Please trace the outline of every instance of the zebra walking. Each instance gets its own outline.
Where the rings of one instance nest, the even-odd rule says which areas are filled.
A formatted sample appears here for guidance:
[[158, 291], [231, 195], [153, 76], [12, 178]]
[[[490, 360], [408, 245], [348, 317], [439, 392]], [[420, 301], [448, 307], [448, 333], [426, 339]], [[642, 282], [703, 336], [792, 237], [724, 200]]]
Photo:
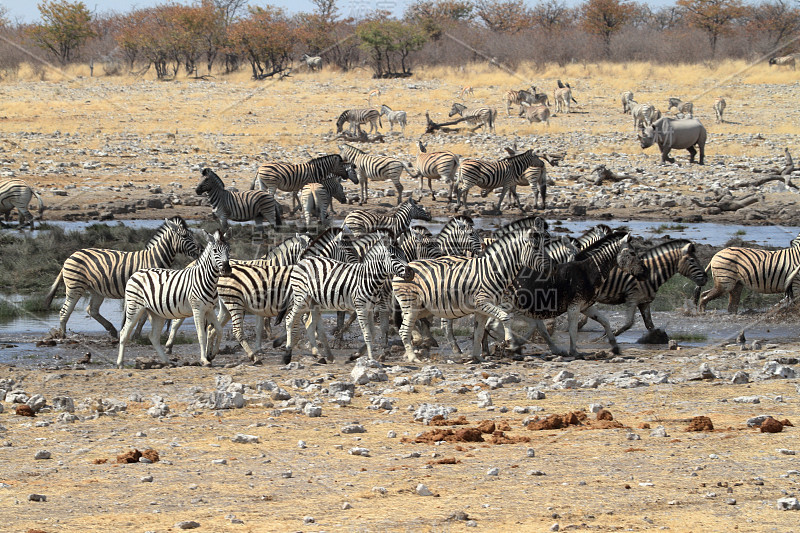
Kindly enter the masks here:
[[380, 121], [381, 114], [377, 109], [371, 108], [356, 108], [347, 110], [341, 113], [336, 122], [336, 133], [340, 135], [343, 131], [343, 126], [345, 122], [349, 123], [352, 136], [361, 135], [360, 125], [370, 123], [370, 128], [369, 133], [377, 132], [379, 124], [382, 128]]
[[462, 117], [467, 119], [467, 123], [475, 126], [472, 131], [476, 130], [482, 126], [487, 130], [494, 131], [497, 114], [496, 109], [484, 107], [469, 109], [464, 105], [459, 103], [453, 103], [448, 116], [451, 117], [457, 114]]
[[727, 294], [729, 298], [728, 312], [732, 314], [737, 313], [742, 290], [745, 286], [754, 292], [765, 294], [781, 293], [790, 289], [793, 282], [794, 272], [800, 265], [800, 247], [791, 246], [787, 248], [773, 251], [739, 247], [731, 247], [722, 249], [713, 256], [707, 268], [712, 272], [714, 284], [713, 288], [702, 292], [699, 303], [699, 310], [704, 311], [708, 302]]
[[631, 103], [634, 99], [634, 92], [627, 90], [621, 93], [620, 96], [624, 114], [630, 114], [630, 109]]
[[309, 56], [308, 54], [304, 54], [300, 57], [302, 62], [303, 60], [311, 72], [317, 71], [322, 69], [323, 61], [321, 57], [317, 56]]
[[344, 179], [350, 179], [354, 184], [358, 184], [358, 179], [353, 169], [345, 163], [339, 154], [331, 154], [309, 160], [304, 163], [295, 164], [275, 162], [262, 164], [259, 168], [254, 179], [251, 189], [259, 188], [268, 192], [274, 196], [277, 189], [293, 193], [293, 212], [297, 210], [300, 206], [298, 194], [307, 183], [320, 183], [332, 175]]
[[31, 230], [35, 229], [35, 219], [28, 209], [28, 206], [33, 196], [38, 200], [39, 216], [35, 218], [41, 219], [45, 209], [43, 202], [39, 194], [28, 186], [23, 180], [13, 178], [8, 179], [0, 179], [0, 214], [5, 216], [6, 221], [8, 221], [12, 209], [16, 208], [19, 216], [19, 229], [21, 230], [25, 225], [29, 225]]
[[196, 189], [196, 194], [201, 195], [206, 194], [211, 204], [214, 216], [218, 219], [222, 233], [227, 232], [229, 220], [240, 222], [254, 220], [255, 226], [259, 233], [263, 235], [263, 221], [267, 220], [273, 226], [281, 226], [280, 209], [273, 194], [263, 191], [252, 190], [243, 192], [226, 190], [222, 179], [213, 171], [209, 167], [202, 170], [202, 178]]
[[408, 198], [390, 214], [386, 215], [365, 209], [357, 209], [350, 212], [343, 221], [343, 227], [347, 227], [356, 235], [366, 234], [381, 229], [388, 229], [393, 235], [398, 236], [409, 228], [412, 220], [431, 221], [431, 216], [424, 207], [412, 198]]
[[725, 98], [719, 97], [714, 101], [713, 108], [715, 113], [716, 123], [723, 123], [724, 121], [723, 115], [725, 110], [727, 106]]
[[317, 216], [320, 220], [320, 224], [325, 225], [327, 222], [327, 214], [333, 198], [343, 204], [347, 204], [347, 199], [342, 185], [339, 179], [334, 176], [319, 183], [310, 183], [304, 186], [301, 192], [300, 200], [303, 210], [306, 225], [310, 226], [312, 216]]
[[133, 329], [141, 317], [146, 313], [151, 323], [150, 340], [162, 361], [169, 362], [160, 342], [160, 335], [166, 319], [174, 320], [193, 316], [198, 337], [201, 361], [204, 366], [211, 366], [208, 356], [208, 334], [206, 328], [208, 321], [218, 333], [221, 328], [214, 311], [218, 299], [217, 286], [218, 278], [231, 274], [230, 257], [230, 248], [223, 235], [218, 230], [213, 236], [206, 233], [208, 243], [195, 265], [181, 270], [154, 268], [139, 270], [132, 275], [125, 286], [125, 324], [120, 336], [117, 367], [122, 368], [124, 353]]
[[506, 194], [511, 188], [515, 186], [518, 179], [527, 168], [534, 165], [542, 168], [544, 164], [530, 148], [525, 152], [496, 161], [487, 162], [475, 159], [466, 159], [462, 161], [457, 174], [455, 187], [457, 200], [456, 210], [467, 205], [467, 196], [470, 188], [476, 186], [489, 191], [502, 186], [502, 191], [498, 202], [497, 209], [499, 211]]
[[75, 252], [66, 259], [57, 277], [45, 298], [44, 304], [48, 308], [62, 280], [66, 288], [66, 299], [60, 311], [59, 331], [62, 335], [66, 335], [66, 327], [70, 316], [79, 300], [85, 293], [89, 294], [90, 300], [86, 310], [89, 315], [100, 323], [113, 337], [117, 337], [117, 329], [98, 312], [104, 298], [123, 299], [126, 283], [135, 271], [145, 268], [169, 268], [173, 263], [177, 254], [182, 253], [196, 259], [200, 254], [194, 237], [181, 217], [174, 217], [166, 220], [143, 250], [133, 252], [94, 248], [83, 249]]
[[381, 110], [380, 112], [381, 116], [386, 115], [388, 120], [390, 124], [390, 132], [393, 132], [393, 128], [396, 123], [401, 127], [402, 134], [404, 135], [406, 124], [407, 126], [407, 113], [401, 110], [393, 111], [389, 106], [385, 105], [381, 105]]
[[398, 206], [402, 201], [403, 186], [400, 182], [400, 177], [406, 166], [399, 160], [392, 157], [371, 155], [349, 144], [343, 143], [339, 145], [341, 158], [354, 166], [357, 178], [356, 182], [360, 185], [360, 206], [367, 202], [368, 194], [368, 180], [379, 181], [391, 180], [396, 188]]
[[[441, 179], [450, 184], [450, 188], [448, 202], [452, 202], [453, 191], [456, 172], [458, 168], [461, 157], [454, 153], [449, 151], [427, 152], [426, 146], [420, 139], [418, 142], [419, 153], [415, 162], [414, 169], [420, 180], [420, 190], [424, 189], [423, 179], [427, 178], [431, 196], [435, 201], [435, 194], [432, 187], [432, 179], [435, 178]], [[409, 175], [415, 177], [413, 172], [409, 171]]]
[[[374, 322], [373, 311], [380, 303], [384, 283], [393, 276], [406, 277], [408, 264], [397, 247], [378, 244], [371, 248], [362, 263], [348, 264], [325, 258], [311, 258], [300, 261], [291, 274], [291, 296], [285, 304], [285, 313], [287, 337], [284, 363], [290, 362], [295, 341], [295, 323], [303, 312], [310, 311], [312, 317], [309, 332], [309, 339], [313, 355], [318, 356], [316, 336], [321, 336], [326, 356], [332, 360], [325, 333], [322, 328], [321, 311], [355, 311], [366, 344], [368, 358], [373, 359], [372, 340], [374, 336]], [[275, 319], [279, 322], [283, 318], [282, 314]]]

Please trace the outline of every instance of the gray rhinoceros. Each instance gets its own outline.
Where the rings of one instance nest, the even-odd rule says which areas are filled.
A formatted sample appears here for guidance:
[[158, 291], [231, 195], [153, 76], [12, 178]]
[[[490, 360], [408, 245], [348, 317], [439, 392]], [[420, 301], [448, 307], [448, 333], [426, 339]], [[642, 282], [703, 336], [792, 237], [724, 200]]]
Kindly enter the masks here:
[[640, 128], [638, 135], [642, 149], [646, 149], [655, 143], [660, 147], [662, 162], [674, 163], [674, 158], [669, 157], [670, 149], [687, 149], [690, 155], [690, 163], [694, 163], [694, 158], [697, 153], [696, 144], [699, 149], [699, 164], [704, 164], [704, 148], [707, 136], [706, 129], [698, 119], [675, 119], [664, 117], [654, 122], [650, 126]]

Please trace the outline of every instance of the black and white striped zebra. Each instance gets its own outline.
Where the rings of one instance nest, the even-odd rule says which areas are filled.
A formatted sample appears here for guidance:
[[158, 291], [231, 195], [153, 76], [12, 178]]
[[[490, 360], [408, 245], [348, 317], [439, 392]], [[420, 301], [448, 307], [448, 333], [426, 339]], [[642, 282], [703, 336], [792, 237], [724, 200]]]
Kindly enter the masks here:
[[501, 187], [502, 191], [498, 202], [497, 209], [499, 211], [506, 194], [516, 183], [519, 178], [529, 166], [544, 166], [544, 162], [530, 149], [525, 152], [496, 161], [485, 161], [474, 159], [466, 159], [461, 162], [456, 177], [456, 183], [457, 211], [462, 205], [467, 206], [467, 196], [471, 187], [475, 186], [488, 191]]
[[300, 256], [308, 246], [312, 239], [306, 235], [297, 234], [294, 236], [286, 239], [275, 246], [261, 258], [266, 261], [268, 265], [272, 266], [291, 265], [295, 264]]
[[466, 122], [475, 126], [474, 131], [483, 126], [486, 130], [495, 131], [495, 124], [497, 116], [497, 110], [492, 108], [484, 107], [469, 109], [464, 105], [459, 103], [454, 103], [452, 106], [448, 116], [451, 117], [457, 114], [462, 117], [467, 119]]
[[476, 257], [482, 254], [482, 246], [481, 241], [474, 227], [474, 222], [470, 217], [463, 215], [458, 215], [451, 218], [443, 227], [439, 233], [435, 236], [435, 242], [442, 255], [470, 257]]
[[408, 261], [437, 258], [444, 255], [434, 235], [427, 228], [420, 226], [415, 226], [408, 229], [400, 235], [397, 239], [398, 246], [402, 249]]
[[[355, 311], [367, 348], [368, 358], [373, 359], [372, 340], [374, 336], [374, 323], [373, 310], [379, 305], [385, 281], [393, 276], [406, 277], [408, 265], [397, 246], [376, 245], [372, 247], [362, 263], [348, 264], [325, 258], [312, 258], [301, 260], [291, 274], [291, 296], [286, 303], [286, 325], [287, 337], [284, 363], [290, 362], [293, 346], [296, 341], [296, 323], [302, 312], [310, 311], [312, 318], [309, 337], [313, 356], [318, 354], [315, 336], [321, 336], [326, 355], [331, 358], [320, 314], [322, 310], [345, 311]], [[275, 319], [280, 322], [281, 314]]]
[[360, 206], [367, 202], [368, 194], [368, 180], [377, 181], [391, 180], [396, 188], [398, 206], [402, 201], [403, 187], [399, 180], [405, 167], [404, 163], [394, 157], [371, 155], [349, 144], [343, 143], [339, 145], [341, 157], [347, 162], [352, 164], [355, 168], [357, 180], [360, 185]]
[[[418, 361], [411, 342], [411, 330], [417, 319], [432, 316], [448, 319], [455, 319], [475, 314], [476, 323], [472, 356], [475, 361], [480, 359], [481, 343], [487, 317], [494, 317], [502, 322], [508, 344], [514, 344], [510, 326], [512, 316], [500, 306], [504, 290], [523, 266], [528, 265], [542, 270], [548, 268], [541, 254], [546, 236], [534, 230], [527, 230], [508, 234], [490, 245], [479, 258], [465, 259], [448, 256], [438, 259], [409, 262], [409, 268], [413, 275], [410, 279], [393, 278], [392, 286], [401, 309], [402, 321], [400, 333], [405, 349], [405, 355], [409, 361]], [[460, 351], [456, 345], [453, 351]]]
[[305, 221], [307, 226], [311, 224], [312, 217], [315, 216], [320, 219], [320, 224], [325, 225], [327, 222], [327, 214], [334, 198], [343, 204], [347, 204], [347, 198], [340, 180], [336, 177], [330, 177], [319, 183], [310, 183], [304, 186], [302, 190], [300, 199], [303, 210]]
[[303, 54], [300, 60], [305, 62], [310, 71], [315, 72], [313, 71], [321, 70], [323, 65], [323, 59], [319, 56], [311, 56], [307, 54]]
[[693, 118], [693, 102], [685, 102], [678, 98], [670, 97], [668, 100], [668, 104], [667, 113], [673, 108], [677, 109], [676, 110], [676, 115], [680, 118]]
[[39, 210], [39, 215], [37, 218], [41, 220], [45, 207], [39, 194], [28, 186], [23, 180], [12, 178], [0, 179], [0, 215], [4, 216], [6, 221], [8, 221], [12, 209], [16, 208], [19, 216], [19, 229], [22, 229], [25, 225], [29, 225], [31, 230], [35, 229], [35, 219], [28, 209], [28, 206], [33, 196], [37, 198]]
[[351, 132], [354, 136], [362, 134], [360, 125], [370, 123], [370, 133], [377, 132], [379, 124], [382, 128], [380, 121], [381, 113], [377, 109], [371, 108], [356, 108], [347, 110], [341, 113], [336, 122], [336, 133], [339, 134], [343, 132], [343, 126], [345, 122], [349, 123]]
[[409, 198], [396, 208], [388, 215], [365, 209], [357, 209], [350, 212], [343, 221], [343, 227], [349, 228], [354, 234], [359, 235], [372, 232], [379, 229], [388, 229], [396, 236], [401, 234], [409, 228], [412, 220], [431, 221], [431, 216], [422, 204], [417, 203], [413, 198]]
[[459, 166], [460, 156], [452, 152], [448, 151], [426, 152], [426, 146], [420, 139], [418, 142], [419, 151], [413, 168], [414, 172], [409, 171], [409, 175], [420, 178], [420, 189], [424, 189], [423, 179], [427, 178], [431, 196], [435, 201], [435, 194], [432, 187], [432, 179], [435, 178], [441, 179], [450, 184], [448, 202], [452, 201], [453, 191], [456, 172]]
[[193, 316], [198, 337], [202, 365], [210, 366], [211, 362], [208, 356], [208, 333], [205, 326], [209, 323], [218, 332], [222, 330], [214, 310], [218, 299], [217, 282], [220, 276], [226, 276], [231, 273], [230, 260], [230, 246], [218, 230], [213, 236], [206, 233], [208, 243], [200, 257], [194, 265], [181, 270], [154, 268], [139, 270], [132, 275], [125, 286], [125, 323], [120, 336], [117, 366], [122, 369], [124, 353], [133, 329], [141, 317], [146, 313], [151, 323], [151, 342], [162, 361], [169, 364], [167, 356], [160, 344], [160, 335], [166, 319], [174, 320]]
[[259, 233], [263, 233], [263, 220], [276, 227], [281, 225], [280, 209], [272, 193], [254, 190], [244, 191], [227, 191], [221, 178], [208, 167], [202, 170], [202, 178], [196, 189], [196, 194], [201, 195], [206, 194], [211, 204], [214, 216], [218, 219], [222, 233], [227, 232], [229, 220], [240, 222], [255, 220], [255, 227]]
[[509, 90], [506, 94], [504, 100], [508, 115], [511, 116], [510, 109], [511, 105], [517, 105], [521, 107], [525, 104], [530, 106], [535, 104], [534, 93], [524, 89], [520, 90]]
[[389, 106], [385, 105], [381, 105], [381, 110], [380, 112], [381, 116], [386, 116], [390, 124], [390, 132], [393, 131], [394, 124], [398, 124], [401, 128], [401, 131], [404, 136], [406, 124], [407, 126], [407, 115], [406, 111], [399, 110], [393, 111]]
[[611, 228], [605, 224], [599, 224], [585, 231], [582, 235], [575, 239], [575, 244], [579, 250], [583, 250], [587, 248], [604, 237], [612, 232]]
[[123, 299], [127, 281], [138, 270], [145, 268], [169, 268], [179, 252], [194, 258], [199, 256], [199, 250], [193, 236], [182, 217], [173, 217], [166, 220], [142, 251], [123, 251], [107, 249], [91, 248], [76, 251], [66, 259], [57, 277], [45, 298], [44, 304], [48, 308], [62, 280], [66, 288], [66, 299], [60, 311], [59, 329], [62, 335], [66, 334], [67, 322], [77, 303], [84, 294], [88, 293], [90, 300], [86, 310], [89, 315], [100, 323], [113, 337], [117, 337], [117, 329], [98, 312], [104, 298]]
[[354, 169], [345, 163], [339, 154], [331, 154], [312, 159], [307, 162], [296, 164], [275, 162], [262, 164], [259, 168], [250, 189], [258, 188], [266, 191], [273, 195], [278, 190], [293, 192], [293, 213], [300, 206], [298, 194], [306, 184], [322, 182], [331, 175], [344, 179], [348, 179], [358, 185], [358, 181]]
[[611, 272], [601, 285], [596, 299], [597, 303], [626, 306], [626, 322], [614, 331], [614, 335], [618, 336], [633, 325], [635, 312], [637, 307], [648, 331], [655, 329], [651, 316], [650, 305], [654, 299], [659, 288], [678, 272], [701, 287], [707, 283], [707, 274], [696, 256], [694, 243], [686, 239], [670, 240], [651, 248], [639, 256], [648, 272], [648, 278], [643, 281], [638, 281], [631, 275], [616, 267]]

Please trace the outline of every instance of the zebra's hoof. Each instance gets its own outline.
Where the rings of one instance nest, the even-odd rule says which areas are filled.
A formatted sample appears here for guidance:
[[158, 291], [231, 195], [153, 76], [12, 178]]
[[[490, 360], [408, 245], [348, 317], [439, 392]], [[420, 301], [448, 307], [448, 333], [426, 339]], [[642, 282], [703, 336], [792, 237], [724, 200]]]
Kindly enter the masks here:
[[620, 355], [621, 354], [621, 350], [619, 346], [618, 345], [614, 345], [611, 350], [612, 354], [616, 355]]
[[316, 364], [327, 364], [328, 362], [325, 357], [319, 357], [316, 362], [318, 363]]
[[282, 363], [285, 364], [285, 365], [290, 363], [291, 361], [291, 357], [292, 357], [291, 353], [285, 353], [282, 359]]

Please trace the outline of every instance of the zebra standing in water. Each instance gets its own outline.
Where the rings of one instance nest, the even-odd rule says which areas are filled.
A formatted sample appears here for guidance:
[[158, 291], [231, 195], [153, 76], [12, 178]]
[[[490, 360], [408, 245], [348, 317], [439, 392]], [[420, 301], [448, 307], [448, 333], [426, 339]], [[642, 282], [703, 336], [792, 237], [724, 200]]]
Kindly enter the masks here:
[[331, 177], [319, 183], [310, 183], [304, 186], [302, 190], [300, 199], [303, 210], [305, 221], [307, 226], [311, 224], [311, 219], [315, 214], [320, 220], [320, 224], [325, 225], [327, 222], [327, 214], [333, 198], [343, 204], [347, 204], [347, 198], [339, 178]]
[[406, 166], [399, 160], [392, 157], [370, 155], [359, 149], [343, 142], [339, 146], [341, 158], [345, 161], [352, 164], [355, 168], [357, 178], [356, 182], [360, 184], [360, 206], [367, 202], [369, 180], [380, 181], [391, 180], [397, 191], [397, 204], [401, 205], [403, 188], [399, 178]]
[[281, 226], [280, 210], [273, 194], [262, 191], [254, 191], [234, 192], [226, 190], [223, 182], [219, 176], [209, 168], [205, 168], [202, 172], [203, 177], [196, 189], [196, 194], [200, 195], [207, 194], [215, 217], [219, 220], [221, 231], [226, 232], [228, 228], [228, 220], [240, 222], [254, 220], [259, 233], [263, 235], [263, 219], [267, 221], [274, 226]]
[[160, 334], [166, 319], [174, 320], [193, 316], [198, 337], [201, 361], [204, 366], [212, 365], [208, 356], [208, 333], [206, 329], [208, 321], [218, 333], [222, 329], [214, 311], [218, 299], [217, 286], [218, 278], [231, 274], [230, 259], [230, 246], [218, 230], [213, 236], [206, 233], [208, 243], [195, 265], [181, 270], [154, 268], [139, 270], [132, 275], [125, 286], [125, 324], [120, 336], [117, 367], [122, 368], [125, 349], [130, 339], [132, 331], [141, 317], [146, 313], [151, 323], [150, 340], [163, 363], [170, 362], [160, 343]]
[[77, 303], [84, 294], [88, 292], [90, 301], [86, 309], [88, 314], [102, 325], [113, 337], [117, 337], [117, 330], [110, 322], [100, 315], [99, 308], [105, 298], [120, 299], [124, 297], [125, 285], [135, 271], [145, 268], [169, 268], [173, 263], [177, 254], [182, 253], [193, 258], [199, 257], [199, 250], [192, 234], [181, 217], [168, 218], [143, 250], [133, 252], [94, 248], [83, 249], [75, 252], [66, 259], [44, 302], [48, 308], [62, 279], [66, 288], [66, 299], [60, 311], [59, 332], [65, 336], [67, 322]]
[[457, 114], [462, 117], [467, 119], [467, 123], [475, 126], [472, 131], [474, 131], [483, 126], [490, 131], [494, 131], [497, 114], [496, 109], [485, 107], [469, 109], [464, 105], [459, 103], [454, 103], [452, 106], [448, 116], [451, 117]]
[[13, 207], [17, 209], [19, 217], [19, 229], [22, 229], [26, 224], [30, 225], [31, 230], [35, 229], [34, 221], [35, 219], [28, 209], [28, 206], [33, 196], [37, 198], [39, 209], [39, 215], [37, 218], [41, 220], [45, 209], [43, 202], [39, 194], [29, 187], [24, 181], [17, 179], [2, 179], [0, 182], [0, 215], [5, 215], [7, 221]]
[[293, 213], [300, 207], [298, 193], [307, 183], [318, 183], [328, 179], [330, 175], [350, 180], [355, 184], [359, 183], [353, 168], [345, 164], [340, 154], [332, 154], [312, 159], [305, 163], [295, 164], [274, 162], [262, 164], [259, 168], [250, 189], [258, 188], [267, 191], [274, 196], [276, 190], [293, 192]]
[[702, 293], [699, 302], [699, 311], [704, 311], [708, 302], [728, 293], [729, 299], [728, 312], [732, 314], [737, 313], [742, 290], [745, 286], [754, 292], [765, 294], [781, 293], [791, 289], [796, 270], [800, 264], [800, 247], [791, 246], [788, 248], [772, 251], [751, 248], [735, 247], [724, 248], [713, 256], [706, 270], [710, 268], [713, 275], [714, 287]]
[[492, 190], [502, 186], [502, 191], [498, 202], [497, 209], [499, 211], [506, 194], [516, 183], [521, 174], [530, 166], [544, 166], [544, 162], [530, 149], [525, 152], [497, 161], [488, 162], [475, 159], [465, 159], [460, 165], [456, 179], [457, 211], [462, 205], [467, 206], [467, 196], [470, 188], [476, 186], [486, 190]]
[[[420, 180], [420, 189], [423, 189], [423, 179], [427, 178], [431, 196], [435, 201], [435, 195], [432, 186], [432, 178], [436, 177], [450, 184], [450, 189], [448, 198], [448, 202], [452, 202], [453, 191], [456, 172], [459, 165], [460, 157], [451, 151], [426, 152], [426, 146], [420, 139], [418, 142], [419, 153], [416, 159], [415, 168]], [[410, 170], [408, 174], [414, 176]]]
[[353, 210], [344, 219], [343, 226], [348, 228], [357, 235], [369, 233], [379, 229], [389, 229], [393, 235], [398, 236], [409, 228], [412, 220], [417, 219], [430, 222], [431, 216], [424, 207], [416, 202], [412, 197], [399, 206], [390, 215], [385, 215], [364, 209]]
[[361, 125], [369, 122], [370, 126], [369, 133], [377, 132], [379, 124], [382, 128], [380, 121], [381, 114], [377, 109], [371, 108], [357, 108], [347, 110], [341, 113], [336, 122], [336, 133], [340, 135], [343, 131], [343, 126], [345, 122], [349, 122], [351, 133], [355, 136], [361, 134]]

